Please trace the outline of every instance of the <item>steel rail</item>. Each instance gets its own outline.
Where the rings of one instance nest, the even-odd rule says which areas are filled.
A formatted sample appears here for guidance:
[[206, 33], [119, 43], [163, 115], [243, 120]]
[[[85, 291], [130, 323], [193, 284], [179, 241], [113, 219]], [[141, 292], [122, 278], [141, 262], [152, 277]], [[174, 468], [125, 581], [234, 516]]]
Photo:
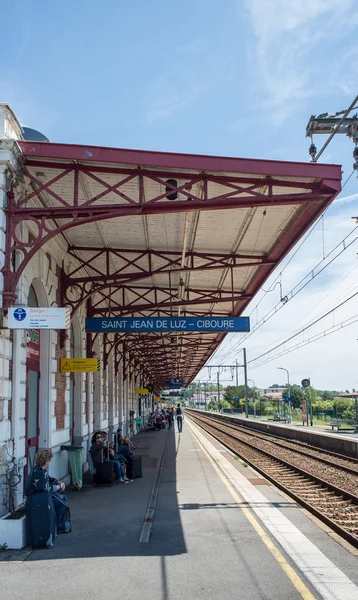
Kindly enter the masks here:
[[[332, 467], [338, 468], [354, 475], [358, 476], [358, 460], [336, 453], [332, 453], [335, 457], [352, 463], [357, 465], [357, 469], [354, 469], [346, 465], [342, 465], [329, 460], [329, 459], [311, 454], [309, 450], [309, 446], [305, 449], [293, 448], [288, 445], [298, 443], [292, 440], [285, 440], [285, 442], [277, 436], [271, 436], [275, 439], [270, 438], [271, 434], [254, 430], [253, 431], [252, 435], [250, 430], [239, 424], [222, 418], [223, 422], [227, 423], [234, 429], [255, 438], [269, 441], [274, 444], [285, 449], [290, 450], [326, 464]], [[312, 447], [312, 451], [319, 452], [330, 452], [325, 450], [314, 447]], [[204, 415], [213, 421], [218, 420], [212, 415]]]
[[273, 456], [269, 452], [257, 448], [248, 442], [239, 439], [234, 435], [222, 430], [211, 422], [207, 422], [196, 414], [194, 415], [187, 412], [188, 417], [190, 418], [232, 452], [243, 459], [248, 464], [264, 477], [280, 489], [313, 514], [351, 544], [358, 548], [358, 538], [314, 506], [309, 502], [300, 496], [256, 464], [253, 460], [240, 453], [212, 432], [205, 428], [205, 425], [232, 439], [237, 443], [241, 444], [263, 455], [274, 463], [281, 464], [290, 470], [317, 484], [322, 487], [322, 492], [325, 489], [333, 492], [338, 496], [344, 499], [352, 502], [352, 504], [358, 505], [358, 497], [324, 480], [319, 478], [280, 458]]

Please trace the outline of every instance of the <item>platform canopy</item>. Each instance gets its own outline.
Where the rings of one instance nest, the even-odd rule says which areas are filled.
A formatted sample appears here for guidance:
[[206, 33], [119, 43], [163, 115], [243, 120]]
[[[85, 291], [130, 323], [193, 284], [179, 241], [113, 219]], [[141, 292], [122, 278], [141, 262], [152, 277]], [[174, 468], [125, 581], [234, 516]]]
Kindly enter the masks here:
[[[332, 201], [340, 190], [341, 170], [340, 166], [178, 154], [37, 142], [18, 141], [23, 158], [23, 175], [30, 185], [27, 192], [9, 194], [8, 217], [11, 250], [22, 249], [26, 257], [15, 273], [8, 262], [4, 269], [5, 281], [4, 306], [14, 303], [16, 285], [23, 270], [40, 247], [55, 236], [61, 238], [66, 250], [62, 275], [62, 304], [71, 306], [74, 315], [84, 303], [89, 316], [209, 316], [220, 317], [243, 315], [248, 304], [277, 265]], [[105, 357], [114, 349], [124, 348], [159, 389], [173, 376], [189, 384], [222, 340], [225, 334], [194, 332], [149, 332], [107, 335]], [[33, 233], [27, 242], [16, 241], [15, 227], [25, 219]]]

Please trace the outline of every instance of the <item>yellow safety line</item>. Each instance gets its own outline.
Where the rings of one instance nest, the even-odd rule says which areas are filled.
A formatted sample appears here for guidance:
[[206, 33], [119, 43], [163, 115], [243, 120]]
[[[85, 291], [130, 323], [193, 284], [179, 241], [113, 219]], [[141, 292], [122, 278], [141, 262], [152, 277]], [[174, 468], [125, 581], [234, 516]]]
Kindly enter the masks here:
[[197, 442], [213, 467], [240, 508], [250, 523], [256, 531], [268, 549], [277, 561], [289, 579], [304, 600], [317, 600], [317, 597], [312, 594], [312, 593], [303, 581], [289, 564], [280, 551], [273, 543], [268, 535], [256, 519], [250, 510], [246, 507], [242, 506], [243, 500], [215, 463], [213, 459], [197, 437], [190, 423], [190, 428], [192, 433], [195, 437]]

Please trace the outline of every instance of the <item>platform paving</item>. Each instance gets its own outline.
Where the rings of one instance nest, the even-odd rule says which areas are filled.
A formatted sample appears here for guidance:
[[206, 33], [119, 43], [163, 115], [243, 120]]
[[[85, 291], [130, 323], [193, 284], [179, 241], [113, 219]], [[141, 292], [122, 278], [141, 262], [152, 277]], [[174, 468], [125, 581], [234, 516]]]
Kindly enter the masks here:
[[[24, 562], [20, 553], [17, 561], [0, 562], [1, 596], [10, 600], [25, 597], [29, 600], [48, 595], [54, 600], [73, 597], [77, 600], [105, 597], [109, 600], [124, 596], [133, 600], [185, 600], [195, 598], [208, 600], [257, 599], [273, 600], [300, 599], [311, 600], [322, 597], [303, 573], [296, 569], [293, 561], [261, 522], [270, 542], [281, 551], [287, 564], [294, 569], [310, 596], [305, 595], [294, 585], [245, 514], [250, 503], [244, 501], [239, 505], [222, 479], [225, 475], [222, 468], [229, 463], [239, 476], [263, 495], [269, 504], [276, 508], [278, 517], [283, 516], [352, 581], [358, 585], [357, 557], [340, 544], [324, 528], [320, 527], [290, 500], [251, 469], [247, 468], [209, 436], [205, 436], [209, 450], [217, 452], [217, 459], [208, 458], [193, 429], [185, 419], [183, 434], [167, 430], [139, 434], [135, 440], [143, 461], [143, 478], [125, 486], [98, 489], [86, 484], [81, 492], [69, 492], [73, 525], [72, 534], [59, 536], [51, 550], [34, 550]], [[152, 533], [148, 543], [138, 543], [163, 450], [165, 454]], [[254, 515], [253, 506], [248, 509]]]

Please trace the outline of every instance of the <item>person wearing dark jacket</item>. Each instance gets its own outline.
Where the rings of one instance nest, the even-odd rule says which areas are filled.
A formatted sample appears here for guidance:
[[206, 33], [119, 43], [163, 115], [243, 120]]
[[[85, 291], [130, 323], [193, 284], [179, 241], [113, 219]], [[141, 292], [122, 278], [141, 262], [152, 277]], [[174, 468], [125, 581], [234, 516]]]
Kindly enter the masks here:
[[178, 432], [181, 433], [182, 431], [182, 427], [184, 415], [183, 414], [183, 410], [180, 405], [180, 404], [177, 405], [176, 414], [178, 428]]
[[92, 436], [92, 444], [90, 450], [94, 466], [97, 469], [101, 462], [111, 462], [114, 470], [115, 476], [118, 482], [123, 484], [128, 483], [128, 479], [124, 476], [124, 472], [122, 467], [119, 461], [113, 459], [109, 459], [107, 455], [110, 451], [105, 444], [104, 441], [102, 432], [98, 432]]
[[49, 476], [48, 471], [53, 454], [51, 450], [44, 449], [37, 452], [35, 456], [35, 466], [28, 478], [26, 484], [26, 495], [36, 492], [41, 491], [51, 494], [54, 508], [56, 513], [56, 526], [59, 526], [67, 505], [67, 497], [64, 493], [65, 489], [65, 484]]

